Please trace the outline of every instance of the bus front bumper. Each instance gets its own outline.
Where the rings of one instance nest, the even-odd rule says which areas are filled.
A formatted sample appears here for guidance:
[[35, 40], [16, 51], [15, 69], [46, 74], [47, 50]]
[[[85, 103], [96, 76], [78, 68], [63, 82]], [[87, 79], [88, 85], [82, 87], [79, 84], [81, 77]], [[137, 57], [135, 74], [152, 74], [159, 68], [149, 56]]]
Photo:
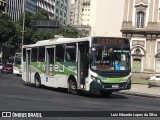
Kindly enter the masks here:
[[131, 89], [131, 80], [128, 80], [130, 81], [119, 83], [97, 83], [96, 81], [92, 81], [90, 85], [90, 91], [114, 91], [127, 90]]

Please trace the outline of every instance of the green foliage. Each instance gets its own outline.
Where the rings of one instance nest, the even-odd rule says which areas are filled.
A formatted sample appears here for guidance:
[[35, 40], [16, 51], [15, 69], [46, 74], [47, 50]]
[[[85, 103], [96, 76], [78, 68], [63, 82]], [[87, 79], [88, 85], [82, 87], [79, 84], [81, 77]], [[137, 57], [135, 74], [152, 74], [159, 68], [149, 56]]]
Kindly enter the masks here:
[[77, 28], [70, 26], [66, 26], [68, 27], [61, 27], [57, 34], [61, 35], [68, 38], [75, 38], [79, 37], [79, 33]]
[[38, 12], [37, 11], [35, 15], [33, 15], [33, 19], [31, 20], [49, 20], [48, 12], [46, 10], [42, 9], [41, 8]]
[[9, 42], [10, 38], [14, 36], [15, 31], [15, 27], [9, 15], [8, 17], [8, 14], [2, 13], [0, 13], [0, 14], [0, 29], [1, 27], [0, 32], [0, 43], [4, 43]]
[[[72, 38], [76, 38], [81, 36], [76, 28], [69, 26], [65, 27], [61, 27], [57, 33], [45, 32], [46, 33], [38, 32], [33, 32], [32, 28], [31, 23], [33, 20], [49, 20], [48, 12], [44, 10], [40, 9], [37, 13], [33, 15], [28, 13], [25, 13], [25, 28], [23, 44], [32, 44], [40, 40], [51, 39], [53, 39], [55, 34], [64, 36], [65, 37]], [[18, 21], [15, 23], [13, 23], [10, 16], [7, 15], [9, 14], [0, 13], [0, 43], [7, 43], [16, 47], [20, 47], [22, 43], [22, 34], [23, 20], [24, 14], [21, 15], [19, 21]]]
[[[48, 14], [49, 13], [44, 10], [39, 10], [41, 11], [36, 12], [36, 14], [32, 15], [28, 13], [25, 13], [25, 26], [24, 39], [23, 44], [32, 44], [40, 40], [53, 38], [53, 34], [52, 36], [51, 33], [47, 33], [33, 32], [31, 26], [31, 22], [34, 20], [47, 20], [49, 19]], [[19, 40], [18, 44], [21, 44], [22, 40], [22, 33], [23, 19], [24, 15], [22, 14], [20, 17], [19, 21], [17, 21], [16, 26], [16, 35], [15, 37], [18, 42]]]
[[[31, 23], [33, 15], [30, 14], [26, 12], [25, 15], [25, 27], [31, 27]], [[20, 24], [22, 27], [23, 23], [23, 20], [24, 14], [21, 14], [19, 20], [18, 22], [17, 20], [17, 24]]]
[[132, 77], [132, 84], [143, 84], [148, 85], [148, 80], [147, 80], [140, 78]]
[[12, 45], [16, 47], [17, 49], [21, 43], [21, 39], [22, 33], [21, 34], [22, 28], [20, 25], [16, 24], [15, 27], [15, 33], [10, 40], [10, 45]]
[[32, 39], [34, 43], [40, 40], [45, 40], [54, 38], [54, 34], [50, 32], [46, 33], [40, 32], [34, 32], [33, 37], [32, 35]]

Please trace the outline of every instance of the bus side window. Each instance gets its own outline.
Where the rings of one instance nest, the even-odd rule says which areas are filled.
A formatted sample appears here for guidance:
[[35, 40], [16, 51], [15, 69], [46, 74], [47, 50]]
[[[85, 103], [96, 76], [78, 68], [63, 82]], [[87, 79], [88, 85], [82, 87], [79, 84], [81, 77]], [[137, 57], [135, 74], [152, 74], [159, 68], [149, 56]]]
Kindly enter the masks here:
[[66, 47], [66, 51], [65, 58], [67, 62], [75, 62], [76, 60], [76, 44], [75, 43], [73, 44], [67, 44]]
[[63, 45], [57, 45], [56, 48], [56, 61], [59, 62], [64, 62], [64, 58], [65, 46]]
[[32, 48], [32, 52], [31, 59], [32, 62], [37, 62], [37, 48]]
[[38, 58], [38, 62], [45, 62], [45, 47], [39, 47]]
[[26, 50], [27, 49], [23, 48], [23, 62], [27, 61], [26, 60]]

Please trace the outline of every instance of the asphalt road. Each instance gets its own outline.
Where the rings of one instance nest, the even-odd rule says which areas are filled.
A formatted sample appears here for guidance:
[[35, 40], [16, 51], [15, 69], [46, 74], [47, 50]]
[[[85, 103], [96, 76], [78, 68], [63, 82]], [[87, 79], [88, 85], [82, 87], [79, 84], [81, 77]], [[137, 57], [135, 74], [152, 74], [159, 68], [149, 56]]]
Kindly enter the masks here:
[[[123, 94], [115, 93], [110, 97], [106, 98], [97, 93], [83, 93], [83, 95], [74, 95], [68, 94], [66, 90], [64, 89], [56, 89], [44, 87], [42, 88], [35, 88], [34, 85], [26, 83], [20, 78], [22, 77], [18, 77], [12, 74], [4, 74], [0, 73], [0, 111], [121, 111], [160, 111], [160, 99], [154, 99], [142, 97], [131, 96]], [[40, 118], [43, 119], [52, 119], [52, 120], [56, 119], [60, 120], [65, 119], [70, 120], [75, 119], [82, 120], [80, 119], [87, 120], [120, 120], [122, 120], [127, 118], [122, 117], [118, 118], [119, 117], [113, 117], [109, 118], [105, 117], [88, 117], [90, 118], [82, 117], [71, 117], [73, 118], [65, 117], [56, 117], [52, 118]], [[155, 117], [154, 118], [150, 117], [143, 117], [139, 118], [133, 117], [131, 117], [126, 119], [129, 120], [137, 120], [137, 119], [141, 120], [145, 119], [146, 120], [160, 120], [160, 116], [159, 118]], [[0, 120], [2, 119], [1, 117]]]

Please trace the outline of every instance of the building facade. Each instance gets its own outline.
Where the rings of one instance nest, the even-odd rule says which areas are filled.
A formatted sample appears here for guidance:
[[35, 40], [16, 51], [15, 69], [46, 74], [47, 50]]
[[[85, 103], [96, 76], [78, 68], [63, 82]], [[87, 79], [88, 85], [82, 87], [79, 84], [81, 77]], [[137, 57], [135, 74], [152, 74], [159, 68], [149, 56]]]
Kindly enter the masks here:
[[108, 36], [121, 37], [122, 35], [121, 31], [123, 19], [124, 11], [125, 0], [91, 0], [90, 5], [90, 20], [89, 24], [91, 27], [91, 35], [102, 36]]
[[72, 26], [77, 28], [79, 31], [79, 33], [85, 36], [89, 36], [90, 34], [90, 29], [91, 31], [89, 23], [90, 15], [90, 0], [69, 0], [69, 22], [68, 24]]
[[69, 24], [72, 25], [79, 25], [77, 26], [83, 25], [82, 18], [82, 14], [83, 10], [82, 12], [83, 5], [83, 1], [85, 0], [69, 0]]
[[6, 12], [6, 6], [7, 0], [0, 0], [0, 12]]
[[37, 9], [43, 9], [49, 12], [49, 17], [51, 20], [55, 20], [59, 21], [59, 23], [63, 26], [65, 26], [67, 24], [68, 16], [67, 17], [68, 9], [68, 0], [37, 0]]
[[74, 25], [75, 17], [76, 12], [75, 14], [76, 4], [76, 0], [69, 0], [68, 7], [69, 7], [68, 10], [68, 16], [69, 14], [68, 21], [69, 26], [70, 25]]
[[89, 25], [90, 17], [90, 0], [81, 0], [81, 1], [80, 5], [81, 3], [80, 8], [80, 14], [79, 21], [79, 25]]
[[11, 15], [12, 20], [15, 21], [19, 20], [20, 15], [23, 13], [23, 6], [24, 4], [24, 8], [25, 12], [30, 12], [28, 13], [34, 14], [36, 11], [36, 6], [37, 0], [7, 0], [7, 12], [9, 15], [10, 17]]
[[142, 73], [143, 75], [156, 74], [160, 73], [160, 0], [125, 0], [125, 5], [124, 16], [122, 26], [122, 30], [121, 30], [124, 37], [128, 37], [130, 39], [131, 49], [131, 54], [132, 60], [131, 58], [132, 68], [132, 72], [135, 73]]
[[36, 8], [37, 6], [37, 0], [26, 0], [25, 7], [25, 11], [26, 11], [32, 14], [35, 14], [37, 10]]

